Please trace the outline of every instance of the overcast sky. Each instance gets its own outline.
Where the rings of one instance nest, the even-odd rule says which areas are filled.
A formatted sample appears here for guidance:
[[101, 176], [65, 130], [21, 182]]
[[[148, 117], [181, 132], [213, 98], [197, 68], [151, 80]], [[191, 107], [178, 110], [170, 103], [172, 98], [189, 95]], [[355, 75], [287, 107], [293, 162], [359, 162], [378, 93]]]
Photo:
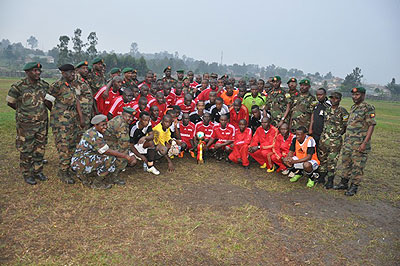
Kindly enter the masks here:
[[98, 50], [128, 52], [131, 42], [137, 42], [140, 52], [152, 53], [166, 50], [209, 62], [219, 62], [223, 50], [223, 63], [253, 63], [262, 66], [273, 64], [287, 68], [297, 68], [310, 73], [318, 72], [324, 74], [331, 70], [334, 75], [343, 77], [357, 66], [361, 67], [365, 82], [385, 84], [394, 77], [400, 82], [400, 0], [380, 0], [337, 0], [333, 1], [315, 0], [282, 0], [278, 1], [264, 0], [227, 1], [223, 0], [187, 1], [172, 0], [168, 1], [150, 0], [135, 1], [99, 0], [95, 1], [73, 0], [66, 1], [44, 0], [37, 1], [1, 0], [0, 5], [0, 39], [4, 38], [14, 42], [21, 42], [26, 46], [26, 40], [32, 35], [38, 39], [40, 49], [48, 50], [57, 45], [60, 34], [72, 36], [75, 28], [82, 28], [84, 38], [92, 31], [96, 31], [99, 41]]

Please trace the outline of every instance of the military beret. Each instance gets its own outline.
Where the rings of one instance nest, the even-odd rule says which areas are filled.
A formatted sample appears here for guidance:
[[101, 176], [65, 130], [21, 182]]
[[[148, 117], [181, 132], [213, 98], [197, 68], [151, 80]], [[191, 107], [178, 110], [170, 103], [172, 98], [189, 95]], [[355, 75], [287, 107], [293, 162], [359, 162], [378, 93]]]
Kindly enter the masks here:
[[184, 70], [180, 69], [180, 70], [175, 71], [178, 73], [184, 73]]
[[110, 72], [111, 74], [115, 74], [116, 73], [121, 72], [121, 70], [119, 68], [115, 67], [111, 69]]
[[75, 69], [73, 65], [71, 64], [63, 64], [65, 65], [61, 65], [58, 69], [61, 71], [68, 71], [73, 70]]
[[128, 114], [132, 114], [136, 111], [132, 108], [130, 107], [123, 107], [123, 112], [130, 113]]
[[311, 83], [309, 79], [303, 79], [298, 83], [303, 84], [310, 85]]
[[328, 97], [331, 98], [337, 98], [341, 99], [342, 98], [342, 94], [339, 92], [332, 92], [330, 96]]
[[354, 93], [358, 93], [356, 92], [362, 93], [366, 93], [366, 89], [363, 87], [356, 87], [352, 89], [351, 92]]
[[86, 61], [82, 61], [80, 62], [77, 64], [76, 64], [75, 68], [78, 68], [82, 66], [88, 66], [88, 62]]
[[91, 119], [91, 124], [95, 125], [100, 123], [104, 121], [107, 121], [107, 116], [103, 115], [104, 114], [100, 114], [95, 116]]
[[272, 80], [273, 81], [281, 81], [281, 77], [279, 76], [274, 76]]
[[104, 60], [100, 57], [96, 57], [92, 60], [92, 64], [96, 64], [100, 62], [104, 64]]
[[27, 62], [23, 68], [24, 71], [30, 70], [34, 68], [42, 68], [42, 65], [40, 63], [36, 62], [28, 62], [28, 64]]
[[171, 70], [171, 66], [167, 66], [164, 70], [163, 72], [166, 72], [167, 70]]
[[122, 69], [122, 73], [133, 72], [134, 70], [134, 69], [130, 67], [126, 67]]
[[287, 83], [288, 84], [291, 82], [296, 82], [297, 84], [297, 79], [295, 78], [290, 78]]

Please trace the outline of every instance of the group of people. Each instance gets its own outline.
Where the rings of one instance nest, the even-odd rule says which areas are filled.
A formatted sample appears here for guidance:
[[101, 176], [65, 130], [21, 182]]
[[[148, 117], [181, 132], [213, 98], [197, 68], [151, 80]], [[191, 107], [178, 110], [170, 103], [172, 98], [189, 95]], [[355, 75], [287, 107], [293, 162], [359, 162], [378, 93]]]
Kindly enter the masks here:
[[[44, 157], [48, 128], [48, 110], [50, 110], [50, 122], [59, 158], [59, 179], [68, 184], [73, 184], [78, 178], [84, 185], [105, 190], [113, 185], [125, 185], [120, 173], [141, 161], [144, 170], [155, 175], [161, 174], [154, 164], [163, 158], [167, 159], [169, 171], [174, 171], [173, 159], [183, 157], [185, 153], [194, 158], [200, 153], [206, 159], [214, 158], [239, 164], [248, 169], [252, 159], [268, 173], [279, 172], [289, 177], [290, 182], [297, 182], [302, 176], [307, 176], [307, 187], [313, 187], [316, 182], [324, 185], [326, 189], [345, 190], [345, 195], [351, 196], [356, 195], [371, 146], [370, 141], [375, 124], [375, 108], [364, 101], [366, 91], [362, 86], [351, 89], [354, 104], [349, 112], [340, 105], [342, 95], [338, 92], [331, 92], [328, 98], [325, 88], [316, 89], [316, 97], [310, 93], [311, 83], [309, 79], [303, 79], [298, 83], [295, 77], [287, 81], [288, 88], [282, 88], [280, 76], [271, 77], [266, 81], [254, 78], [237, 80], [227, 75], [219, 76], [214, 73], [195, 76], [192, 71], [177, 70], [175, 79], [169, 66], [164, 69], [164, 76], [158, 80], [155, 73], [148, 71], [143, 81], [137, 80], [137, 72], [131, 67], [110, 69], [107, 79], [104, 60], [98, 56], [90, 63], [83, 61], [75, 65], [67, 64], [60, 66], [61, 79], [50, 85], [40, 78], [42, 66], [36, 62], [27, 63], [24, 68], [26, 77], [11, 86], [6, 99], [9, 106], [16, 110], [16, 123], [17, 131], [16, 146], [20, 153], [20, 166], [25, 182], [32, 185], [47, 179], [43, 172]], [[343, 169], [340, 182], [334, 186], [334, 181], [340, 153], [342, 157], [341, 165]]]

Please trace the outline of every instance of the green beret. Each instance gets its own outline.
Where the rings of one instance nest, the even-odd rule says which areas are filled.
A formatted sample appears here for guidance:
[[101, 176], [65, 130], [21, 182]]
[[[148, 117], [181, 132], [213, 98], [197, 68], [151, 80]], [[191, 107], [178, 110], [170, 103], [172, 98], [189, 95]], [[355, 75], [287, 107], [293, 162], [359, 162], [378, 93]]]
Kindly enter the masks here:
[[71, 64], [63, 64], [65, 65], [61, 65], [58, 69], [61, 71], [70, 71], [75, 69], [73, 65]]
[[92, 60], [92, 64], [96, 64], [100, 62], [104, 64], [104, 60], [100, 57], [96, 57]]
[[311, 83], [309, 79], [302, 79], [299, 83], [299, 84], [303, 84], [310, 85]]
[[178, 73], [184, 73], [184, 70], [180, 69], [180, 70], [175, 71]]
[[116, 73], [121, 72], [121, 70], [119, 68], [115, 67], [111, 69], [110, 72], [111, 74], [115, 74]]
[[366, 89], [363, 87], [356, 87], [352, 89], [351, 92], [354, 93], [359, 92], [360, 93], [364, 93], [365, 94], [366, 93]]
[[103, 115], [104, 114], [100, 114], [95, 116], [91, 119], [91, 124], [94, 125], [96, 125], [104, 121], [107, 121], [107, 116]]
[[339, 92], [332, 92], [330, 96], [328, 97], [331, 98], [337, 98], [341, 99], [342, 98], [342, 94]]
[[123, 112], [130, 114], [133, 114], [135, 111], [133, 108], [129, 107], [123, 107]]
[[164, 70], [163, 72], [165, 73], [167, 70], [171, 70], [171, 66], [167, 66]]
[[289, 84], [291, 82], [296, 82], [297, 84], [297, 79], [296, 78], [292, 78], [288, 80], [287, 84]]
[[127, 68], [123, 68], [122, 73], [133, 72], [134, 70], [134, 69], [130, 67], [125, 67]]
[[42, 68], [42, 65], [40, 63], [36, 62], [29, 62], [28, 64], [27, 62], [23, 68], [24, 71], [30, 70], [34, 68]]
[[88, 66], [88, 62], [86, 61], [82, 61], [80, 62], [77, 64], [76, 64], [75, 68], [78, 68], [82, 66]]
[[281, 81], [281, 77], [279, 76], [274, 76], [272, 80], [273, 81]]

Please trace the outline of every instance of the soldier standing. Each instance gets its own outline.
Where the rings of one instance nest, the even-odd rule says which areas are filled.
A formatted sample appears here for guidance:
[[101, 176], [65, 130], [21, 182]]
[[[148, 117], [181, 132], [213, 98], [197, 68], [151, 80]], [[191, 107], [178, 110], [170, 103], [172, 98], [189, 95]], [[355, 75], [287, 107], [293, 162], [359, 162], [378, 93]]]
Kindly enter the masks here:
[[174, 84], [177, 82], [176, 79], [172, 78], [171, 75], [171, 67], [169, 66], [165, 68], [163, 72], [164, 72], [164, 77], [162, 78], [163, 82], [166, 82]]
[[310, 94], [309, 90], [311, 86], [309, 79], [304, 79], [300, 81], [300, 95], [293, 100], [292, 112], [291, 121], [290, 126], [291, 124], [291, 131], [294, 133], [298, 127], [303, 126], [308, 130], [310, 126], [311, 120], [311, 116], [314, 108], [317, 104], [315, 97]]
[[[371, 147], [370, 141], [376, 124], [375, 117], [375, 107], [365, 102], [365, 96], [366, 90], [362, 87], [357, 87], [352, 89], [352, 97], [354, 104], [351, 108], [347, 125], [347, 129], [344, 139], [344, 143], [341, 151], [343, 171], [340, 183], [333, 189], [343, 190], [347, 190], [345, 193], [346, 196], [351, 196], [355, 195], [361, 182], [364, 170]], [[350, 188], [347, 184], [351, 178], [351, 183]]]
[[319, 88], [316, 93], [316, 97], [318, 101], [318, 103], [314, 108], [313, 112], [311, 116], [311, 121], [310, 125], [309, 132], [316, 142], [317, 144], [317, 151], [319, 148], [319, 144], [320, 136], [321, 136], [324, 125], [324, 113], [325, 109], [332, 105], [331, 104], [328, 100], [326, 96], [326, 90], [323, 88]]
[[281, 80], [280, 76], [274, 76], [271, 81], [273, 88], [269, 91], [266, 99], [265, 110], [270, 112], [271, 116], [271, 124], [278, 127], [287, 119], [290, 109], [290, 102], [288, 101], [284, 91], [281, 87]]
[[325, 185], [325, 189], [331, 189], [333, 186], [333, 182], [337, 163], [342, 145], [342, 136], [345, 132], [349, 115], [346, 109], [339, 105], [342, 97], [342, 94], [338, 92], [334, 92], [330, 95], [331, 106], [326, 108], [323, 112], [324, 122], [318, 150], [318, 157], [320, 160], [320, 167], [319, 171], [320, 173], [319, 182], [323, 184], [326, 176], [328, 180]]
[[31, 185], [37, 184], [36, 179], [44, 182], [48, 178], [42, 173], [43, 167], [43, 159], [47, 142], [48, 113], [46, 108], [50, 106], [46, 100], [49, 84], [40, 78], [42, 65], [36, 62], [30, 62], [25, 65], [23, 69], [27, 77], [12, 85], [6, 98], [7, 104], [16, 111], [16, 129], [17, 133], [16, 140], [16, 147], [20, 154], [20, 168], [25, 182]]
[[94, 100], [91, 88], [87, 80], [88, 74], [88, 61], [82, 61], [76, 65], [75, 70], [76, 68], [75, 79], [72, 83], [75, 90], [80, 103], [83, 119], [85, 125], [78, 135], [78, 141], [81, 136], [85, 131], [91, 127], [90, 120], [94, 115], [96, 106]]
[[62, 78], [51, 85], [49, 92], [49, 99], [53, 105], [51, 112], [51, 124], [60, 161], [60, 169], [58, 173], [59, 176], [62, 181], [68, 184], [72, 184], [76, 181], [72, 178], [70, 170], [71, 158], [78, 142], [77, 138], [79, 129], [77, 123], [79, 122], [81, 128], [85, 127], [79, 101], [74, 88], [72, 87], [72, 83], [74, 80], [74, 66], [70, 64], [66, 64], [59, 67], [62, 75]]
[[89, 79], [89, 83], [91, 87], [93, 95], [95, 95], [99, 89], [105, 85], [106, 84], [105, 75], [104, 77], [105, 67], [104, 61], [101, 57], [97, 57], [92, 60], [92, 71]]

